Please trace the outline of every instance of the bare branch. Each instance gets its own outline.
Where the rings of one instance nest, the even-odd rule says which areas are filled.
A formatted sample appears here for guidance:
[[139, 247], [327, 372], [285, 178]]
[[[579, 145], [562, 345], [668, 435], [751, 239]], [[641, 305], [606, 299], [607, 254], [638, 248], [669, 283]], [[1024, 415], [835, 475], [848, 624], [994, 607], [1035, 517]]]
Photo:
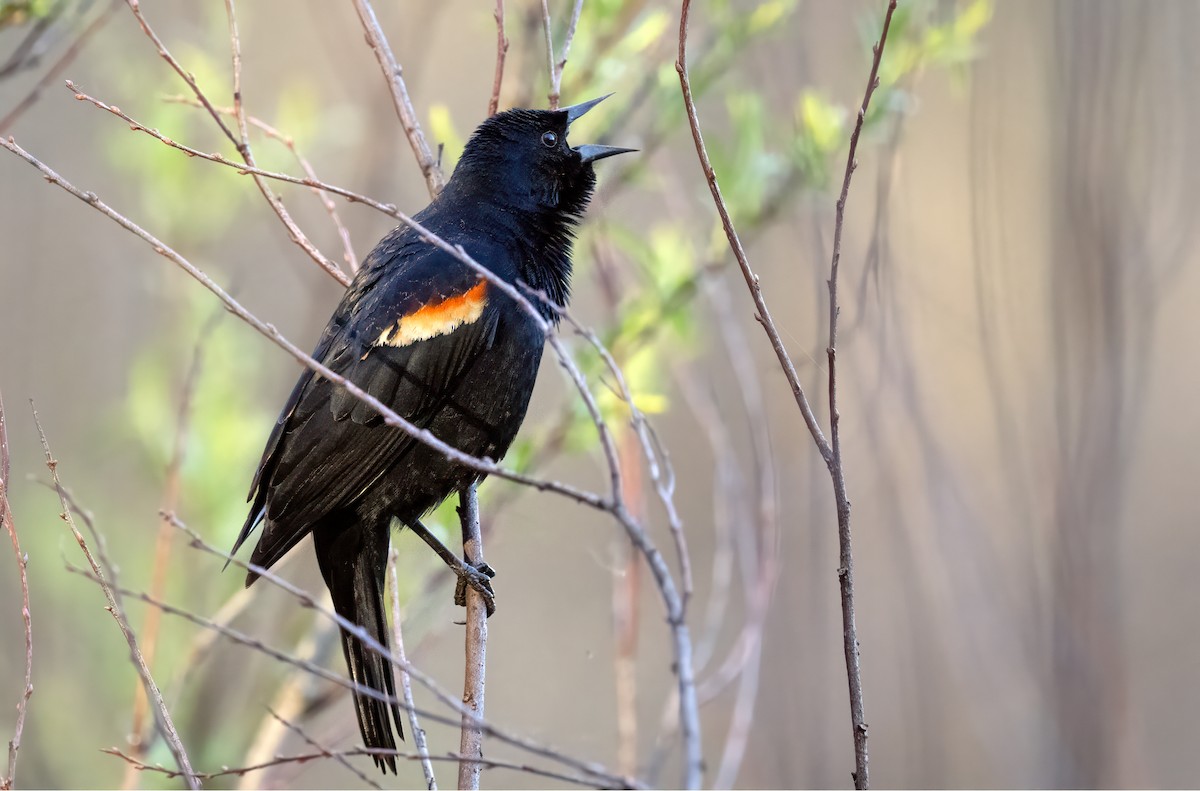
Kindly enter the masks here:
[[839, 574], [843, 627], [843, 646], [847, 671], [852, 725], [856, 759], [856, 768], [853, 777], [857, 789], [869, 789], [867, 730], [863, 700], [860, 659], [854, 608], [854, 586], [849, 505], [840, 442], [840, 417], [837, 400], [836, 356], [837, 322], [840, 309], [837, 295], [838, 277], [845, 208], [852, 176], [857, 164], [855, 158], [858, 142], [870, 100], [878, 83], [878, 72], [891, 20], [898, 0], [890, 0], [878, 42], [873, 49], [873, 62], [862, 102], [850, 140], [847, 162], [840, 195], [837, 202], [832, 257], [828, 286], [829, 298], [828, 390], [831, 427], [831, 471], [837, 510], [839, 541]]
[[745, 279], [758, 312], [757, 318], [767, 334], [812, 437], [830, 472], [838, 514], [840, 563], [838, 571], [842, 605], [844, 648], [847, 671], [856, 766], [853, 778], [857, 789], [869, 788], [867, 741], [867, 729], [863, 707], [861, 673], [853, 600], [853, 570], [850, 538], [849, 511], [838, 431], [839, 417], [836, 407], [836, 325], [838, 311], [836, 285], [844, 213], [857, 143], [870, 98], [877, 84], [878, 69], [896, 1], [890, 0], [879, 43], [874, 47], [874, 57], [868, 85], [851, 139], [846, 173], [837, 207], [834, 252], [829, 283], [830, 301], [829, 383], [832, 443], [826, 439], [807, 400], [793, 364], [767, 308], [757, 276], [752, 270], [722, 196], [704, 144], [688, 75], [686, 51], [688, 23], [691, 0], [682, 0], [678, 56], [676, 64], [689, 123], [699, 159], [728, 241]]
[[[426, 760], [464, 763], [469, 762], [477, 763], [483, 768], [512, 770], [587, 787], [597, 787], [596, 778], [587, 776], [567, 774], [525, 764], [503, 760], [487, 759], [478, 760], [451, 753], [442, 755], [424, 756], [420, 753], [396, 751], [376, 748], [372, 749], [361, 748], [351, 750], [310, 753], [292, 756], [283, 756], [251, 766], [225, 769], [213, 772], [198, 773], [197, 777], [206, 780], [232, 776], [241, 776], [251, 772], [287, 764], [301, 764], [325, 758], [372, 756], [391, 756], [406, 760]], [[169, 779], [178, 778], [179, 773], [158, 765], [149, 765], [137, 760], [115, 748], [109, 748], [101, 751], [130, 763], [137, 770], [158, 773]]]
[[568, 59], [569, 52], [577, 27], [582, 10], [583, 0], [575, 0], [572, 13], [565, 36], [560, 56], [556, 59], [552, 38], [551, 19], [547, 0], [541, 0], [544, 35], [546, 44], [550, 87], [548, 95], [549, 109], [554, 110], [558, 109], [560, 101], [562, 74]]
[[[484, 595], [467, 585], [466, 594], [467, 619], [465, 633], [465, 658], [463, 704], [472, 716], [464, 713], [461, 728], [459, 754], [474, 759], [482, 758], [482, 731], [473, 724], [484, 716], [488, 611]], [[460, 492], [459, 516], [461, 521], [464, 559], [467, 564], [479, 568], [485, 564], [476, 486], [472, 484]], [[461, 791], [478, 791], [482, 765], [475, 760], [459, 764], [458, 787]]]
[[20, 116], [36, 103], [43, 91], [58, 78], [68, 65], [72, 63], [88, 42], [107, 22], [122, 0], [111, 0], [109, 4], [98, 13], [30, 90], [0, 121], [0, 135], [8, 130]]
[[[196, 342], [185, 378], [177, 416], [173, 452], [166, 469], [162, 510], [173, 511], [178, 507], [181, 485], [181, 472], [187, 446], [193, 397], [203, 362], [204, 343], [221, 314], [217, 312], [206, 324]], [[175, 532], [167, 520], [160, 517], [156, 540], [151, 588], [152, 595], [161, 596], [165, 588], [172, 542]], [[130, 731], [130, 749], [134, 756], [143, 757], [146, 747], [144, 736], [148, 700], [143, 685], [139, 684], [135, 691], [132, 723]], [[148, 667], [153, 667], [157, 648], [161, 613], [153, 608], [147, 612], [143, 626], [142, 652]], [[132, 770], [127, 770], [123, 787], [132, 788], [135, 784], [135, 777]]]
[[492, 91], [489, 101], [488, 110], [489, 118], [498, 112], [500, 95], [507, 52], [509, 47], [509, 41], [505, 33], [504, 10], [504, 0], [497, 0], [494, 15], [497, 27], [497, 52]]
[[171, 67], [189, 87], [199, 102], [203, 105], [227, 139], [241, 152], [240, 142], [234, 133], [224, 121], [203, 92], [199, 88], [193, 75], [182, 67], [182, 66], [167, 49], [165, 45], [150, 26], [141, 12], [140, 5], [140, 0], [125, 0], [145, 34], [155, 46], [159, 54]]
[[[117, 623], [129, 647], [131, 659], [153, 704], [158, 726], [189, 788], [197, 790], [200, 786], [165, 703], [142, 654], [123, 608], [121, 591], [116, 581], [115, 568], [106, 556], [102, 539], [97, 532], [89, 514], [76, 506], [63, 486], [57, 470], [58, 462], [54, 459], [35, 408], [33, 414], [54, 487], [58, 494], [62, 510], [60, 517], [66, 522], [89, 564], [108, 601], [107, 609]], [[96, 559], [74, 521], [73, 512], [78, 513], [96, 541]]]
[[397, 114], [426, 182], [430, 196], [435, 198], [444, 186], [444, 177], [426, 141], [419, 124], [404, 81], [401, 67], [394, 55], [378, 21], [369, 0], [352, 0], [364, 29], [367, 42], [371, 47], [388, 83]]
[[753, 272], [723, 198], [703, 140], [688, 74], [686, 52], [687, 30], [691, 0], [683, 0], [679, 39], [679, 48], [676, 69], [680, 79], [686, 111], [700, 163], [719, 213], [725, 234], [745, 279], [757, 310], [757, 319], [766, 332], [791, 388], [806, 424], [827, 464], [831, 462], [832, 453], [799, 381], [797, 372], [771, 316], [761, 289], [758, 275]]
[[[413, 696], [410, 677], [407, 671], [400, 670], [400, 685], [404, 702], [407, 712], [414, 745], [421, 758], [422, 769], [426, 782], [427, 791], [437, 791], [436, 777], [429, 756], [425, 730], [421, 727]], [[398, 553], [394, 546], [389, 549], [388, 561], [391, 583], [391, 592], [393, 604], [393, 649], [402, 663], [408, 663], [403, 636], [399, 591], [398, 568]]]
[[7, 791], [14, 787], [17, 762], [29, 700], [33, 692], [32, 680], [33, 646], [29, 585], [27, 576], [28, 556], [22, 552], [8, 497], [8, 486], [11, 468], [9, 447], [2, 398], [0, 398], [0, 521], [8, 532], [17, 564], [22, 596], [22, 617], [24, 625], [25, 653], [25, 674], [23, 692], [16, 705], [17, 715], [13, 736], [8, 745], [8, 758], [6, 774], [0, 778], [0, 789]]
[[331, 750], [320, 744], [306, 733], [299, 725], [281, 716], [273, 710], [268, 709], [270, 715], [287, 729], [295, 733], [311, 747], [319, 751], [322, 756], [332, 759], [344, 767], [371, 788], [380, 789], [380, 785], [352, 764], [345, 755]]
[[[318, 603], [312, 595], [280, 577], [272, 571], [252, 563], [248, 563], [208, 544], [184, 523], [170, 515], [171, 523], [191, 536], [191, 546], [256, 574], [262, 579], [295, 597], [303, 606], [313, 609], [348, 633], [362, 641], [367, 648], [383, 657], [397, 669], [408, 673], [431, 692], [438, 700], [463, 718], [470, 718], [471, 725], [486, 734], [535, 754], [552, 759], [620, 786], [638, 786], [633, 779], [614, 775], [599, 765], [585, 762], [505, 731], [474, 715], [466, 705], [444, 690], [428, 675], [407, 661], [389, 651], [368, 631], [340, 615], [328, 605]], [[297, 659], [226, 627], [142, 594], [131, 592], [129, 594], [204, 627], [214, 629], [233, 640], [294, 666], [304, 668], [315, 675], [389, 704], [407, 706], [406, 702], [369, 687], [362, 686], [329, 670]], [[421, 710], [421, 715], [439, 723], [459, 725], [459, 721]]]

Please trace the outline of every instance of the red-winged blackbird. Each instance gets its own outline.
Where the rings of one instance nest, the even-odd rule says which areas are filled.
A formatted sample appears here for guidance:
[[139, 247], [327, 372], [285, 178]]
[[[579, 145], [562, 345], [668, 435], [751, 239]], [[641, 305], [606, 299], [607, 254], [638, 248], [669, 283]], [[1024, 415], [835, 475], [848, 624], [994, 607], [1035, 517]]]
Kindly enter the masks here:
[[[461, 261], [423, 241], [403, 225], [386, 235], [366, 258], [323, 333], [312, 355], [408, 420], [470, 456], [501, 459], [512, 443], [525, 415], [543, 351], [544, 335], [529, 313]], [[263, 529], [250, 561], [269, 568], [311, 531], [319, 565], [337, 612], [388, 645], [383, 596], [386, 557], [392, 520], [420, 530], [419, 518], [446, 498], [483, 477], [383, 421], [377, 411], [308, 369], [299, 378], [269, 438], [251, 488], [252, 510], [234, 546], [234, 553], [261, 522]], [[506, 282], [526, 285], [564, 306], [569, 293], [573, 231], [589, 202], [595, 182], [592, 162], [629, 150], [589, 144], [571, 148], [566, 141], [570, 124], [605, 97], [558, 111], [512, 109], [484, 121], [470, 139], [452, 176], [439, 196], [416, 217], [428, 230], [464, 250]], [[344, 630], [341, 639], [352, 681], [395, 698], [392, 665]], [[399, 707], [356, 691], [355, 709], [366, 747], [395, 749], [390, 713], [403, 739]], [[395, 771], [395, 759], [376, 756], [376, 765]], [[533, 297], [546, 319], [557, 320], [556, 312]]]

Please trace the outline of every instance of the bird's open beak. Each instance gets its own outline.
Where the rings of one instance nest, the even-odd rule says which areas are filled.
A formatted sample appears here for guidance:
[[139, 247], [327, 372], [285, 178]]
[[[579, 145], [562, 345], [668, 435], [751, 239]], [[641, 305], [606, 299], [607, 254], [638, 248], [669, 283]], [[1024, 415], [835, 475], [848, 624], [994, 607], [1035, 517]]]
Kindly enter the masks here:
[[[580, 155], [583, 163], [588, 163], [623, 153], [635, 152], [636, 149], [590, 144], [584, 144], [574, 148]], [[568, 126], [584, 115], [594, 107], [612, 95], [611, 93], [589, 101], [567, 107], [561, 110], [567, 114]]]
[[583, 163], [588, 163], [623, 153], [634, 152], [637, 150], [626, 148], [592, 144], [583, 144], [573, 149], [580, 154]]
[[612, 95], [611, 93], [595, 99], [561, 109], [561, 111], [566, 112], [568, 126], [573, 123], [597, 105]]

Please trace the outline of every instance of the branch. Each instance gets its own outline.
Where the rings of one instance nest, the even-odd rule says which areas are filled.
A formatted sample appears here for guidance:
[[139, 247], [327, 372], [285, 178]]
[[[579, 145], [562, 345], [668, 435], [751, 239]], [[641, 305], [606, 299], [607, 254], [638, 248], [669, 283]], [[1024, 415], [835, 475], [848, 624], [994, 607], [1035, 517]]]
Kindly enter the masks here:
[[[481, 593], [467, 585], [466, 592], [467, 622], [466, 621], [464, 683], [463, 702], [472, 717], [464, 713], [462, 722], [459, 754], [474, 759], [482, 759], [482, 731], [473, 724], [484, 716], [488, 612], [485, 600]], [[461, 521], [464, 559], [471, 566], [478, 568], [485, 564], [476, 487], [473, 483], [460, 492], [459, 516]], [[459, 763], [458, 788], [462, 791], [478, 791], [482, 765], [476, 761]]]
[[703, 140], [688, 74], [686, 50], [688, 23], [691, 0], [683, 0], [680, 27], [678, 56], [676, 68], [680, 80], [686, 112], [700, 163], [722, 223], [723, 229], [746, 282], [757, 310], [756, 318], [763, 327], [788, 381], [805, 422], [822, 456], [829, 465], [832, 461], [832, 452], [805, 394], [794, 365], [786, 349], [763, 296], [758, 277], [753, 271], [724, 201]]
[[[190, 789], [199, 789], [200, 786], [164, 701], [142, 654], [123, 608], [121, 590], [117, 585], [115, 568], [108, 559], [104, 550], [103, 541], [96, 530], [89, 514], [76, 506], [61, 483], [57, 469], [58, 462], [54, 459], [35, 408], [33, 414], [54, 487], [58, 494], [62, 510], [60, 517], [66, 522], [89, 564], [108, 601], [107, 609], [117, 623], [129, 647], [131, 659], [154, 706], [158, 727]], [[97, 542], [97, 560], [74, 521], [73, 512], [78, 512]]]
[[494, 15], [497, 27], [497, 52], [492, 91], [488, 107], [488, 117], [495, 115], [498, 111], [500, 94], [506, 57], [509, 46], [509, 41], [505, 33], [504, 12], [504, 0], [497, 0]]
[[560, 99], [562, 74], [565, 67], [581, 13], [584, 0], [575, 0], [572, 13], [565, 36], [560, 57], [555, 58], [551, 27], [551, 20], [547, 0], [542, 0], [541, 4], [545, 42], [546, 42], [550, 87], [548, 95], [549, 109], [558, 110]]
[[[234, 133], [224, 121], [220, 113], [197, 84], [194, 75], [186, 71], [157, 35], [141, 12], [139, 0], [126, 0], [145, 34], [152, 42], [161, 56], [191, 89], [196, 98], [206, 110], [233, 145], [246, 165], [254, 168], [255, 162], [246, 135], [245, 120], [241, 108], [241, 65], [240, 42], [232, 0], [225, 0], [229, 25], [233, 70], [233, 83], [234, 103], [238, 125], [238, 133]], [[348, 285], [350, 279], [312, 243], [294, 221], [280, 199], [274, 194], [260, 176], [254, 175], [254, 180], [262, 195], [283, 224], [293, 242], [298, 246], [320, 267], [344, 285]]]
[[352, 0], [364, 29], [367, 42], [371, 47], [387, 81], [399, 119], [425, 179], [430, 196], [435, 198], [444, 186], [444, 177], [426, 141], [419, 124], [404, 81], [401, 66], [397, 61], [379, 24], [369, 0]]
[[16, 705], [17, 717], [13, 736], [8, 745], [7, 773], [0, 780], [0, 788], [4, 791], [13, 788], [18, 755], [29, 701], [33, 692], [32, 679], [33, 649], [29, 587], [27, 574], [28, 556], [21, 551], [18, 536], [7, 495], [11, 469], [9, 448], [2, 399], [0, 397], [0, 520], [8, 532], [17, 564], [22, 595], [22, 616], [24, 624], [25, 652], [25, 677], [23, 691]]
[[[401, 669], [399, 680], [403, 698], [407, 711], [414, 744], [421, 759], [422, 770], [425, 778], [427, 791], [437, 791], [437, 785], [433, 767], [429, 757], [425, 731], [420, 725], [412, 693], [410, 676], [407, 671]], [[391, 591], [393, 603], [393, 633], [394, 651], [402, 663], [408, 663], [404, 644], [400, 606], [398, 571], [398, 551], [393, 547], [390, 548], [388, 561], [391, 581]]]
[[[191, 546], [245, 570], [252, 571], [270, 584], [295, 597], [303, 606], [313, 609], [361, 641], [369, 649], [387, 660], [398, 670], [408, 673], [431, 692], [438, 700], [463, 718], [470, 718], [472, 726], [493, 737], [537, 755], [559, 761], [580, 771], [594, 775], [605, 783], [625, 787], [635, 787], [639, 785], [635, 780], [610, 773], [602, 766], [580, 760], [503, 730], [483, 719], [475, 716], [465, 704], [445, 691], [428, 675], [407, 661], [390, 652], [368, 631], [340, 615], [329, 606], [318, 603], [310, 594], [265, 568], [239, 559], [204, 542], [200, 536], [171, 514], [170, 522], [191, 537]], [[206, 628], [212, 629], [237, 642], [286, 663], [306, 670], [316, 676], [386, 703], [406, 707], [407, 703], [370, 687], [362, 686], [325, 668], [283, 653], [228, 627], [140, 593], [129, 591], [129, 595]], [[441, 715], [421, 710], [421, 715], [439, 723], [458, 725], [462, 723]]]
[[[326, 191], [316, 187], [310, 187], [311, 191], [319, 198], [335, 227], [343, 247], [343, 257], [351, 273], [358, 272], [358, 262], [349, 233], [340, 216], [334, 203]], [[318, 178], [309, 160], [299, 151], [292, 136], [285, 133], [255, 116], [247, 115], [248, 124], [256, 128], [269, 138], [275, 140], [288, 149], [309, 180], [316, 182]], [[196, 100], [180, 95], [164, 97], [166, 103], [182, 104], [195, 108], [203, 109], [203, 105]], [[232, 117], [236, 114], [233, 107], [217, 107], [219, 113]]]
[[[177, 507], [180, 494], [182, 469], [188, 441], [193, 398], [203, 363], [204, 344], [221, 313], [216, 313], [203, 327], [193, 349], [192, 358], [185, 376], [176, 422], [173, 452], [166, 469], [162, 510], [174, 511]], [[168, 521], [160, 517], [156, 539], [151, 586], [152, 594], [161, 596], [165, 588], [169, 559], [174, 531]], [[143, 739], [144, 723], [148, 702], [144, 688], [140, 683], [135, 691], [130, 740], [131, 752], [136, 756], [143, 756], [147, 745]], [[143, 626], [143, 655], [148, 667], [153, 667], [157, 648], [161, 614], [158, 610], [152, 609], [147, 612]], [[124, 787], [131, 788], [135, 785], [133, 771], [126, 772]]]
[[381, 789], [380, 785], [352, 764], [345, 755], [326, 748], [311, 737], [297, 724], [281, 716], [272, 710], [268, 709], [269, 715], [289, 730], [295, 733], [309, 746], [319, 751], [322, 756], [333, 760], [340, 764], [370, 787], [376, 789]]
[[78, 55], [93, 35], [99, 31], [109, 19], [121, 0], [111, 0], [108, 6], [101, 10], [79, 34], [71, 44], [30, 90], [0, 121], [0, 133], [7, 131], [17, 119], [36, 103], [42, 93]]
[[841, 455], [838, 412], [836, 406], [836, 368], [837, 276], [845, 207], [851, 176], [855, 167], [854, 155], [870, 98], [877, 84], [877, 74], [888, 30], [897, 2], [890, 0], [879, 43], [874, 47], [874, 57], [867, 88], [851, 138], [846, 172], [837, 206], [834, 251], [829, 282], [830, 302], [829, 383], [832, 443], [825, 438], [800, 384], [795, 368], [770, 315], [757, 276], [751, 268], [722, 196], [704, 144], [688, 77], [686, 49], [690, 0], [682, 0], [678, 58], [676, 64], [689, 123], [699, 159], [728, 241], [745, 279], [758, 312], [757, 319], [767, 334], [812, 437], [830, 472], [838, 514], [840, 561], [838, 572], [843, 616], [843, 643], [847, 672], [856, 767], [853, 776], [856, 788], [869, 789], [867, 734], [862, 696], [861, 671], [853, 599], [853, 571], [848, 501]]
[[[227, 768], [219, 771], [196, 773], [198, 778], [207, 780], [232, 776], [242, 776], [248, 773], [286, 764], [301, 764], [325, 758], [372, 756], [392, 756], [403, 760], [442, 761], [463, 763], [474, 762], [484, 768], [513, 770], [587, 787], [597, 787], [596, 778], [567, 774], [526, 764], [502, 760], [487, 759], [479, 760], [452, 753], [429, 756], [416, 753], [374, 748], [361, 748], [352, 750], [320, 752], [279, 757], [255, 765], [235, 768]], [[113, 747], [101, 751], [122, 759], [138, 770], [158, 773], [169, 779], [180, 777], [180, 773], [158, 765], [145, 764]]]
[[850, 140], [846, 169], [840, 195], [837, 201], [832, 258], [828, 284], [829, 305], [828, 386], [832, 446], [830, 467], [837, 509], [839, 544], [839, 574], [843, 628], [843, 647], [847, 672], [856, 765], [853, 777], [857, 789], [869, 789], [868, 738], [864, 709], [859, 648], [855, 619], [850, 514], [840, 441], [840, 415], [837, 402], [836, 357], [837, 323], [840, 308], [837, 295], [838, 276], [845, 209], [852, 175], [857, 166], [855, 156], [860, 135], [870, 100], [878, 84], [878, 72], [891, 20], [898, 0], [890, 0], [884, 19], [879, 41], [873, 48], [873, 62], [862, 102]]

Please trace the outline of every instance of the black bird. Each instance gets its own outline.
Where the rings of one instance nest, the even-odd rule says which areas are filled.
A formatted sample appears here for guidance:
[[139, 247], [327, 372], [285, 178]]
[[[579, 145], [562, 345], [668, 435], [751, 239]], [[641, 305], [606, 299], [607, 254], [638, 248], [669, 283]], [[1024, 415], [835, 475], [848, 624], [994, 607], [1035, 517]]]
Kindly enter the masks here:
[[[386, 235], [365, 260], [321, 336], [312, 356], [384, 403], [401, 416], [471, 456], [501, 459], [512, 443], [527, 411], [544, 345], [543, 331], [525, 310], [463, 262], [423, 241], [405, 225]], [[447, 497], [484, 477], [384, 422], [378, 413], [340, 387], [306, 369], [296, 384], [270, 436], [252, 484], [250, 514], [234, 546], [235, 553], [260, 523], [263, 528], [250, 562], [269, 568], [311, 531], [320, 568], [337, 612], [388, 646], [383, 594], [386, 556], [393, 519], [418, 531], [420, 518]], [[596, 182], [592, 163], [630, 149], [566, 143], [570, 125], [603, 98], [555, 111], [513, 109], [487, 119], [473, 134], [444, 190], [415, 218], [431, 232], [456, 245], [509, 284], [523, 283], [564, 307], [569, 296], [573, 231], [586, 209]], [[353, 698], [365, 746], [395, 749], [392, 722], [403, 739], [399, 707], [358, 691]], [[395, 698], [392, 665], [343, 629], [342, 644], [352, 681]], [[558, 315], [538, 298], [531, 299], [548, 321]], [[376, 757], [379, 768], [396, 770], [394, 757]], [[250, 571], [247, 586], [258, 576]]]

